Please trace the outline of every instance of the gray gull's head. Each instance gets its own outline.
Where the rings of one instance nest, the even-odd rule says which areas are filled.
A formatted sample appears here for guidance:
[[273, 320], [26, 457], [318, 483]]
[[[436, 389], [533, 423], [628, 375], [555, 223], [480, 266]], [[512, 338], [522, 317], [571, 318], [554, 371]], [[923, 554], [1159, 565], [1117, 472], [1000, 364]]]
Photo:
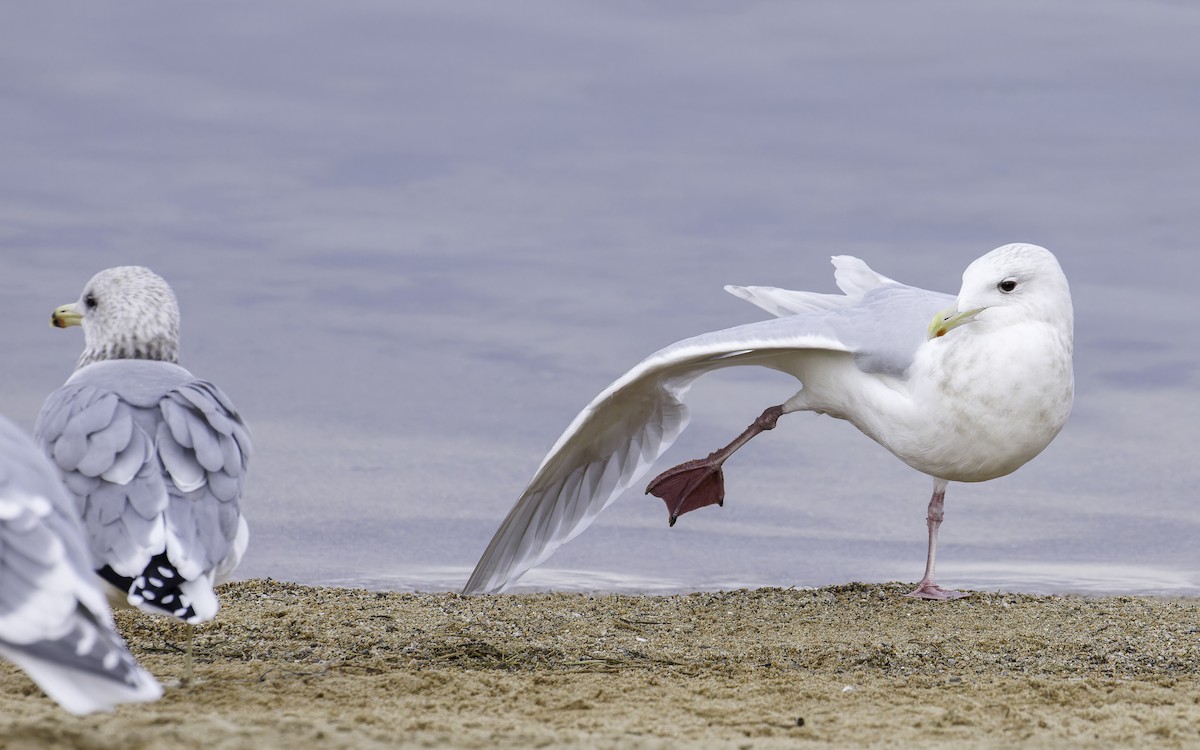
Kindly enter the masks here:
[[106, 269], [98, 273], [86, 284], [78, 301], [58, 307], [52, 314], [51, 325], [62, 328], [81, 325], [85, 336], [85, 348], [77, 364], [77, 369], [98, 361], [121, 359], [141, 359], [177, 363], [179, 348], [179, 311], [174, 294], [167, 282], [144, 266], [124, 266]]

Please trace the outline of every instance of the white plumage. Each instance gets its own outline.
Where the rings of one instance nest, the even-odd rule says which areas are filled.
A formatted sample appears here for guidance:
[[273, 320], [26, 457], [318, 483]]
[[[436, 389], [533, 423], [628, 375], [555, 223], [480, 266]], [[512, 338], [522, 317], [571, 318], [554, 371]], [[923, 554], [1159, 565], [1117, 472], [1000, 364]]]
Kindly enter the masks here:
[[568, 426], [496, 533], [465, 587], [465, 593], [500, 592], [576, 535], [652, 466], [688, 423], [684, 398], [695, 379], [712, 370], [738, 365], [759, 365], [794, 375], [803, 386], [790, 400], [765, 412], [739, 439], [713, 456], [669, 470], [651, 483], [652, 490], [667, 500], [672, 522], [678, 514], [724, 499], [719, 465], [738, 447], [787, 412], [812, 411], [848, 420], [913, 468], [934, 478], [934, 493], [929, 505], [929, 550], [925, 575], [913, 595], [935, 598], [955, 597], [934, 583], [936, 532], [942, 516], [942, 498], [948, 481], [981, 482], [1010, 473], [1038, 454], [1064, 426], [1073, 398], [1072, 349], [1073, 314], [1068, 283], [1052, 253], [1035, 245], [1013, 244], [995, 249], [967, 267], [958, 297], [906, 286], [876, 273], [855, 257], [835, 256], [836, 280], [844, 295], [820, 294], [761, 287], [726, 288], [780, 318], [705, 334], [670, 345], [647, 358], [598, 395]]

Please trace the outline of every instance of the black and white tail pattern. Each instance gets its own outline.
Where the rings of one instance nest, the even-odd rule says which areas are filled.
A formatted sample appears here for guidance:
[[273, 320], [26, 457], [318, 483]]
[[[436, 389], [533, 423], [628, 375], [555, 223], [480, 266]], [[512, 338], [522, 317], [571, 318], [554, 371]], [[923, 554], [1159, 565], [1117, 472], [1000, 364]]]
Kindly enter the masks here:
[[133, 578], [119, 575], [107, 565], [97, 572], [107, 582], [123, 591], [127, 591], [129, 603], [143, 609], [148, 606], [185, 622], [192, 622], [196, 616], [194, 609], [180, 587], [184, 580], [175, 567], [168, 559], [165, 552], [153, 556], [140, 576]]

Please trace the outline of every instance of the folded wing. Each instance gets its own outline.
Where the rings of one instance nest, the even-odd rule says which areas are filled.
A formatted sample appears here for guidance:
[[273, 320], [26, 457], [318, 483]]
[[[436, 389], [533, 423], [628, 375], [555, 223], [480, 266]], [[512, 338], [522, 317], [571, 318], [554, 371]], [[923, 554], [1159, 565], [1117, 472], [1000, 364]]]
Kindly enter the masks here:
[[0, 420], [0, 653], [23, 668], [44, 691], [71, 712], [80, 714], [109, 709], [121, 702], [156, 700], [162, 692], [158, 683], [136, 663], [113, 628], [108, 609], [91, 570], [80, 524], [55, 472], [29, 440], [7, 421]]
[[183, 368], [159, 362], [120, 360], [92, 364], [80, 370], [44, 403], [35, 434], [63, 474], [64, 482], [75, 498], [87, 533], [93, 565], [107, 580], [130, 592], [130, 602], [149, 611], [165, 612], [198, 623], [216, 615], [216, 600], [210, 588], [238, 562], [248, 534], [239, 507], [251, 446], [247, 429], [226, 395], [210, 382], [195, 379]]

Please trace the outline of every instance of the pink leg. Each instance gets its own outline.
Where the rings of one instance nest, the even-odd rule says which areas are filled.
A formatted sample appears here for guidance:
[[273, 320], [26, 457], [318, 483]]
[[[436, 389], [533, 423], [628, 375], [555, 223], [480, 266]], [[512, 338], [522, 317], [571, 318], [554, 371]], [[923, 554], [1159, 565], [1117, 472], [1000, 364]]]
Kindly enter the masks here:
[[943, 480], [935, 480], [935, 488], [928, 506], [927, 522], [928, 530], [928, 546], [927, 559], [924, 576], [913, 591], [906, 596], [933, 600], [950, 600], [969, 596], [970, 593], [944, 589], [935, 583], [935, 572], [937, 533], [944, 516], [944, 496], [947, 482]]
[[714, 504], [723, 505], [724, 495], [724, 485], [722, 465], [726, 459], [756, 435], [774, 428], [783, 411], [782, 405], [767, 408], [746, 430], [744, 430], [734, 441], [703, 459], [692, 460], [667, 470], [651, 481], [647, 487], [646, 494], [652, 494], [664, 500], [669, 513], [669, 523], [672, 527], [680, 515], [699, 508]]

